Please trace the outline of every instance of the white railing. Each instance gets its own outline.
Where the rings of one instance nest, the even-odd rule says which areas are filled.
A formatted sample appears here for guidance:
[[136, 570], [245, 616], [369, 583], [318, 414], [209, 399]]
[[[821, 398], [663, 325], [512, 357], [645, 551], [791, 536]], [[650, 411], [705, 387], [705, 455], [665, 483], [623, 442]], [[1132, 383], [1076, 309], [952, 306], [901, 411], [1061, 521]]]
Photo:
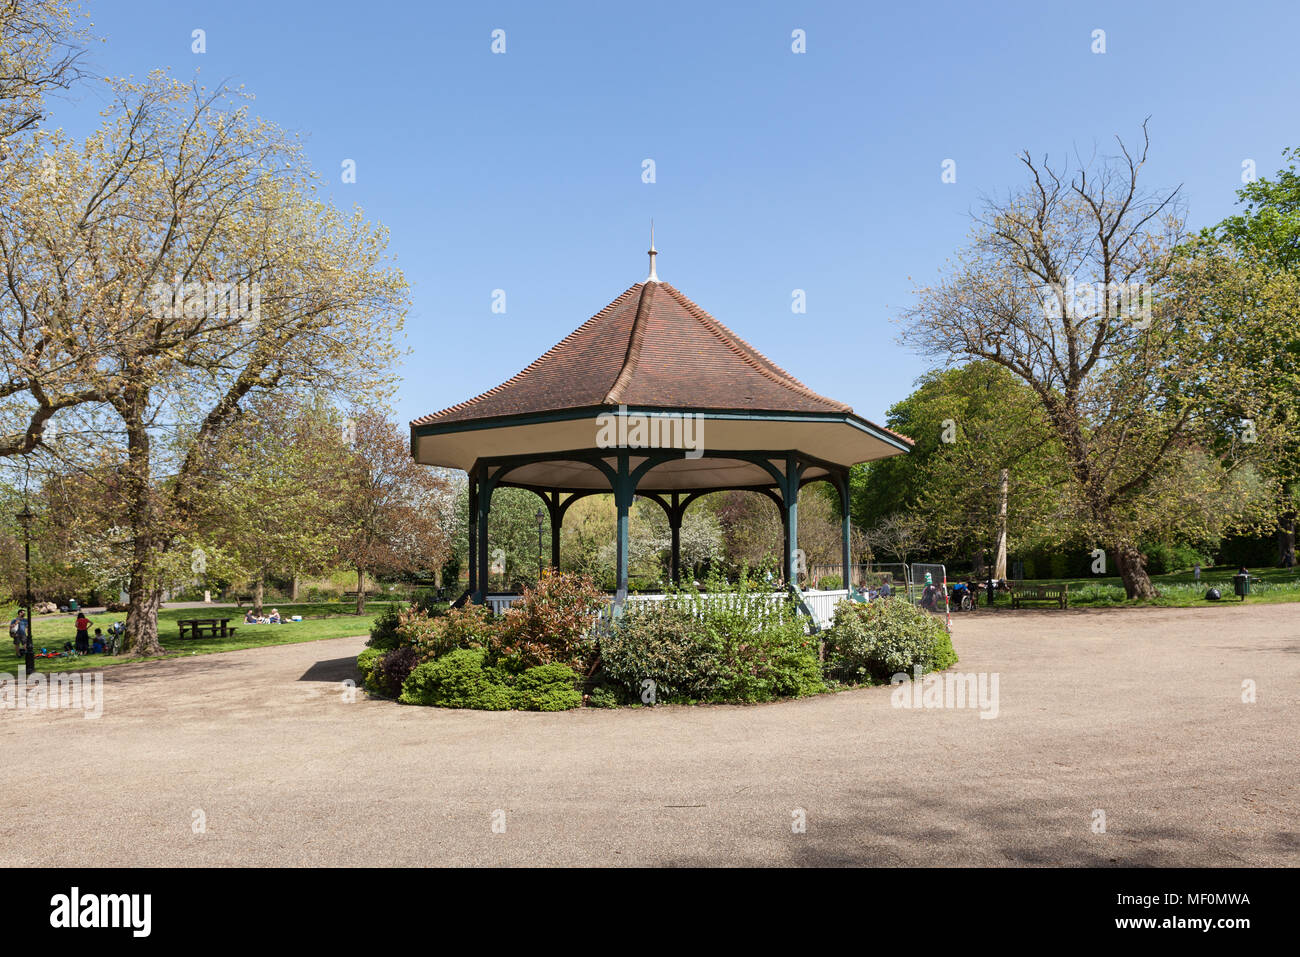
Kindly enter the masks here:
[[[725, 607], [739, 607], [745, 602], [758, 598], [765, 609], [775, 612], [790, 596], [785, 592], [751, 593], [745, 595], [729, 592], [712, 594], [706, 593], [689, 596], [679, 596], [682, 600], [694, 604], [721, 604]], [[818, 628], [824, 629], [833, 625], [835, 605], [849, 596], [846, 589], [820, 591], [808, 590], [801, 592], [804, 602]], [[494, 614], [501, 615], [512, 605], [522, 599], [520, 595], [491, 594], [486, 597], [486, 602]], [[630, 611], [638, 606], [664, 601], [668, 596], [661, 594], [632, 594], [626, 598], [626, 609]], [[602, 619], [607, 619], [612, 609], [612, 602], [598, 615]]]
[[510, 595], [500, 594], [496, 595], [488, 594], [485, 599], [488, 606], [495, 615], [501, 615], [512, 605], [522, 599], [522, 595]]
[[829, 628], [833, 624], [835, 607], [837, 603], [848, 598], [848, 589], [838, 589], [825, 591], [807, 590], [802, 592], [803, 598], [819, 628]]

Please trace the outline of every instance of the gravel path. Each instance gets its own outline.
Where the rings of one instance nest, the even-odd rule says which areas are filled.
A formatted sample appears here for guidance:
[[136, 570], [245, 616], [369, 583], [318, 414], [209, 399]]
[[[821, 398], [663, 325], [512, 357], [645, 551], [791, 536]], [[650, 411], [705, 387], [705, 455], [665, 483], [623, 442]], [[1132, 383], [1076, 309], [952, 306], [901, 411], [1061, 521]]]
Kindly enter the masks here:
[[[1214, 608], [983, 612], [953, 621], [961, 672], [998, 673], [998, 716], [982, 720], [978, 710], [893, 708], [888, 687], [762, 706], [592, 710], [556, 714], [478, 713], [407, 707], [344, 692], [363, 638], [338, 639], [118, 667], [103, 672], [103, 717], [89, 721], [74, 711], [0, 711], [0, 742], [5, 758], [5, 813], [0, 816], [0, 866], [62, 865], [671, 864], [1163, 865], [1296, 864], [1300, 861], [1300, 631], [1297, 605]], [[1242, 683], [1257, 683], [1257, 703], [1242, 703]], [[1093, 833], [1096, 810], [1105, 812], [1106, 833]], [[807, 831], [791, 828], [801, 809]]]

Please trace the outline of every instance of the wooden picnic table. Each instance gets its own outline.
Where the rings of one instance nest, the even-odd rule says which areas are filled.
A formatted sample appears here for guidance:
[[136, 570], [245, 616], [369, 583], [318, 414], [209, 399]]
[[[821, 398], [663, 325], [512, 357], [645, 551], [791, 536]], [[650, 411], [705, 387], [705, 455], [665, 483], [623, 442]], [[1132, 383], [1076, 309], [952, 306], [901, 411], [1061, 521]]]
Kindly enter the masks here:
[[229, 618], [190, 618], [178, 620], [181, 640], [187, 638], [187, 629], [189, 633], [188, 638], [211, 637], [227, 637], [235, 632], [236, 628], [228, 628]]

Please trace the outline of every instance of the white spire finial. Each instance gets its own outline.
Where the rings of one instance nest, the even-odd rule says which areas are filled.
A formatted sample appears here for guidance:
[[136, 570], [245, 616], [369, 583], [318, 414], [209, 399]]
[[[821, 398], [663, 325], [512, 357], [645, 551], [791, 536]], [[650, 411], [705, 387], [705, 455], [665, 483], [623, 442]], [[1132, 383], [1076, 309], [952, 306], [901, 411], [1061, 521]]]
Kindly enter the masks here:
[[650, 265], [648, 278], [644, 281], [657, 283], [660, 281], [657, 275], [655, 258], [657, 254], [654, 244], [654, 227], [652, 218], [651, 223], [651, 244], [648, 252]]

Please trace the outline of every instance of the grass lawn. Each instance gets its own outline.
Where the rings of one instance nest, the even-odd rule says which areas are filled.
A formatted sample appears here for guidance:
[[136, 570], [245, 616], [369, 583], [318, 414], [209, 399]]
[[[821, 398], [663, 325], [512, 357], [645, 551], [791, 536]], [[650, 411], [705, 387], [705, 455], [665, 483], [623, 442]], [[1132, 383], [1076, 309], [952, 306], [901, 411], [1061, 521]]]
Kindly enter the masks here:
[[[1233, 593], [1233, 577], [1238, 571], [1237, 566], [1218, 566], [1202, 569], [1200, 583], [1195, 583], [1191, 570], [1150, 577], [1159, 594], [1154, 600], [1127, 600], [1119, 576], [1029, 580], [1030, 584], [1066, 584], [1069, 589], [1070, 606], [1099, 607], [1124, 605], [1137, 606], [1191, 607], [1218, 604], [1205, 600], [1205, 592], [1212, 587], [1217, 587], [1226, 602], [1242, 604]], [[1292, 602], [1300, 601], [1300, 576], [1296, 569], [1274, 568], [1251, 568], [1251, 595], [1244, 604]], [[1010, 606], [1010, 598], [999, 592], [996, 604]], [[1031, 603], [1023, 607], [1050, 607], [1049, 603]]]
[[[236, 608], [201, 608], [164, 610], [159, 613], [159, 636], [166, 654], [147, 658], [124, 656], [89, 655], [72, 658], [36, 658], [37, 671], [64, 671], [103, 667], [130, 662], [223, 652], [272, 645], [278, 645], [368, 634], [374, 619], [386, 609], [389, 602], [367, 602], [367, 614], [357, 617], [354, 602], [276, 605], [282, 615], [303, 615], [304, 621], [277, 625], [247, 625], [242, 622], [244, 610]], [[35, 621], [36, 651], [43, 647], [56, 651], [75, 638], [75, 615], [64, 615]], [[227, 617], [238, 631], [233, 637], [179, 640], [178, 618]], [[0, 649], [0, 672], [13, 674], [22, 660], [14, 654], [13, 644], [6, 634]], [[109, 624], [125, 619], [125, 613], [92, 614], [93, 626], [107, 631]], [[6, 624], [14, 615], [10, 611], [5, 619]]]

